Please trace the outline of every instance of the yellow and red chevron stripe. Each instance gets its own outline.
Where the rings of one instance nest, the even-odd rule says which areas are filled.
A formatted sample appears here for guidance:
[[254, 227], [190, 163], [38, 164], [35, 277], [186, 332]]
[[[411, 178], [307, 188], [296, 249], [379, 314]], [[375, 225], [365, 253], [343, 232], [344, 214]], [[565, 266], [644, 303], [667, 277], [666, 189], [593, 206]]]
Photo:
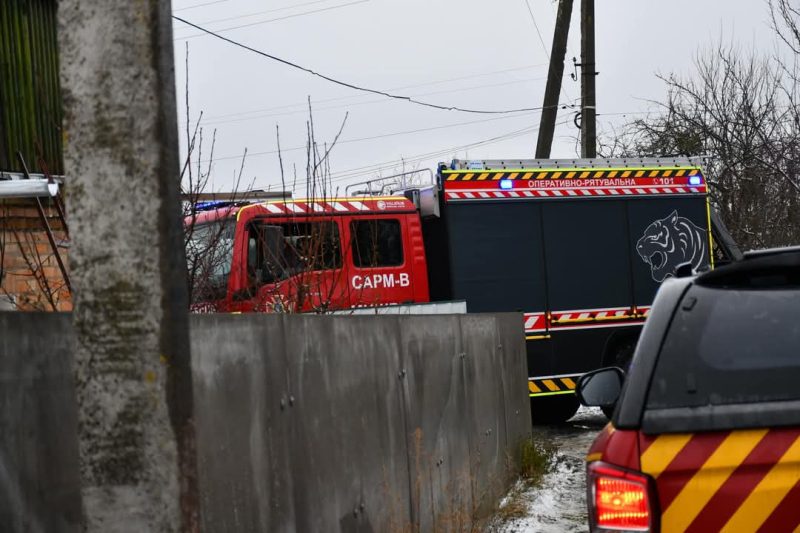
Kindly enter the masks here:
[[548, 198], [593, 197], [637, 196], [692, 194], [701, 194], [706, 192], [705, 187], [665, 186], [647, 185], [620, 187], [593, 187], [595, 186], [534, 188], [519, 190], [447, 190], [444, 197], [448, 202], [452, 201], [487, 200], [518, 200]]
[[700, 167], [663, 167], [661, 168], [634, 168], [600, 169], [591, 168], [581, 169], [516, 169], [494, 170], [445, 170], [443, 174], [445, 181], [495, 181], [503, 179], [524, 181], [533, 180], [563, 180], [588, 179], [681, 178], [696, 175], [703, 175]]
[[457, 170], [443, 172], [445, 201], [516, 200], [550, 198], [632, 196], [705, 194], [708, 190], [700, 168], [627, 168], [623, 169], [549, 169], [535, 170], [527, 169], [491, 171]]
[[549, 322], [551, 327], [578, 326], [592, 324], [599, 324], [610, 321], [618, 321], [639, 320], [643, 317], [637, 314], [636, 309], [626, 308], [619, 308], [593, 309], [572, 311], [555, 311], [549, 314]]
[[656, 479], [663, 532], [684, 531], [697, 532], [720, 531], [739, 532], [762, 531], [796, 531], [800, 526], [800, 428], [777, 428], [689, 434], [670, 434], [654, 437], [640, 436], [641, 470]]
[[604, 308], [545, 312], [524, 312], [524, 328], [526, 336], [529, 340], [546, 338], [548, 333], [553, 331], [571, 329], [584, 329], [627, 326], [641, 325], [649, 314], [650, 306], [637, 306], [633, 307]]

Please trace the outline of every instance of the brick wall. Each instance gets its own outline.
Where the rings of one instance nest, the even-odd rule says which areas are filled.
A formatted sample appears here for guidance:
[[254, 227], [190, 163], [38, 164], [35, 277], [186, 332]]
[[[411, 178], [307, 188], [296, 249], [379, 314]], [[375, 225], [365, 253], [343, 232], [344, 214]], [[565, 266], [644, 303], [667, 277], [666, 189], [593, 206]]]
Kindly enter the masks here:
[[[35, 201], [26, 199], [0, 200], [0, 284], [0, 309], [67, 311], [72, 309], [71, 299], [36, 208]], [[60, 243], [59, 252], [68, 269], [68, 247], [65, 233], [55, 210], [49, 200], [43, 200], [47, 216], [57, 242]]]

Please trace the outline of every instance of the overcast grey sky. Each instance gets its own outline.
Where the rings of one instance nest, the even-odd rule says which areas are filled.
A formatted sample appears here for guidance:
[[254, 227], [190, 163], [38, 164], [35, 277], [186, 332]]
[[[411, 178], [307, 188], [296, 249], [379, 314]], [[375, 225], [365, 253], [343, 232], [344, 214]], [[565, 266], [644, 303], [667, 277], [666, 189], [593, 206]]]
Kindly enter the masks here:
[[[556, 2], [549, 0], [462, 0], [173, 0], [174, 14], [244, 44], [353, 84], [415, 97], [436, 104], [477, 109], [512, 109], [541, 107], [556, 10]], [[347, 123], [330, 160], [335, 185], [342, 185], [398, 170], [404, 158], [412, 166], [435, 168], [436, 162], [458, 158], [532, 158], [540, 115], [538, 111], [505, 115], [482, 115], [432, 109], [338, 86], [234, 46], [176, 21], [174, 27], [180, 129], [185, 147], [185, 43], [189, 43], [189, 104], [193, 121], [202, 110], [206, 138], [217, 128], [213, 190], [229, 190], [245, 147], [248, 151], [243, 179], [257, 188], [280, 187], [275, 125], [280, 125], [283, 159], [291, 182], [291, 166], [297, 165], [299, 190], [305, 177], [307, 98], [312, 100], [318, 141], [332, 141], [347, 112]], [[653, 107], [648, 101], [664, 98], [664, 86], [655, 73], [690, 72], [695, 52], [721, 39], [767, 54], [774, 52], [775, 42], [769, 26], [766, 0], [596, 0], [597, 105], [601, 132]], [[569, 78], [573, 57], [580, 53], [579, 16], [580, 0], [575, 0], [561, 103], [579, 104], [580, 86]], [[560, 111], [552, 157], [576, 157], [573, 110]]]

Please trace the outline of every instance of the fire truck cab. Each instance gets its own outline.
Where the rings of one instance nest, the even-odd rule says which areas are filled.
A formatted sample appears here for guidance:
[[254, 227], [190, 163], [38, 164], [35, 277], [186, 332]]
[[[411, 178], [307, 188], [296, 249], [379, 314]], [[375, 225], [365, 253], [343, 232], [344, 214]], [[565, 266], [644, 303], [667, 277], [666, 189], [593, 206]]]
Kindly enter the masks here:
[[195, 267], [213, 280], [194, 284], [201, 289], [193, 298], [196, 311], [206, 310], [222, 312], [322, 312], [330, 310], [429, 301], [427, 270], [419, 216], [413, 203], [404, 197], [387, 196], [378, 198], [285, 199], [247, 205], [225, 205], [198, 214], [194, 221], [190, 241], [209, 250], [197, 259], [208, 263]]

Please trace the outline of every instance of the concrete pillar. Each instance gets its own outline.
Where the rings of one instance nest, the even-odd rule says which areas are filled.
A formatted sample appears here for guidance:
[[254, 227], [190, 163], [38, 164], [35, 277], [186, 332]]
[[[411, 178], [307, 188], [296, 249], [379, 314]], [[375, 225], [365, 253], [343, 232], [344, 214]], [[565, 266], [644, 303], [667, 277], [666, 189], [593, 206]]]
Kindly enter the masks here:
[[192, 531], [197, 529], [197, 501], [188, 336], [187, 293], [179, 202], [179, 170], [170, 0], [59, 0], [59, 42], [64, 107], [65, 173], [69, 182], [67, 200], [74, 247], [70, 250], [75, 298], [76, 347], [74, 372], [77, 387], [83, 506], [88, 531]]

